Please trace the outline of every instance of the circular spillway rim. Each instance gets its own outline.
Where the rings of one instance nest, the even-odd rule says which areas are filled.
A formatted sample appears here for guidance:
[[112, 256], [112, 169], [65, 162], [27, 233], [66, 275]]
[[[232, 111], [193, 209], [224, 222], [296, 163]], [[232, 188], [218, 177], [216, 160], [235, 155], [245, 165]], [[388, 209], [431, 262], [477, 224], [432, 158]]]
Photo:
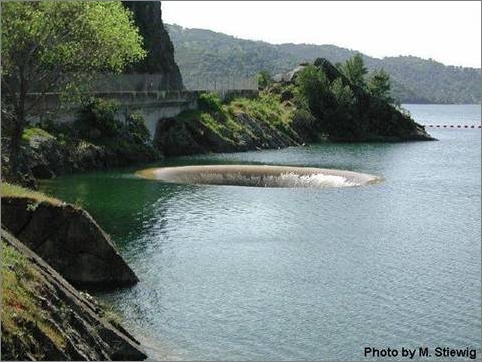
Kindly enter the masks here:
[[[238, 174], [242, 176], [253, 177], [267, 177], [280, 176], [284, 174], [293, 174], [300, 177], [317, 175], [341, 177], [347, 180], [351, 186], [360, 186], [372, 184], [380, 182], [383, 178], [370, 174], [362, 173], [344, 170], [308, 167], [281, 166], [277, 165], [258, 165], [233, 164], [229, 165], [204, 165], [184, 166], [168, 167], [150, 168], [137, 171], [135, 174], [143, 178], [183, 184], [208, 184], [201, 182], [191, 182], [187, 181], [190, 175], [217, 174], [221, 175], [232, 174]], [[238, 186], [249, 186], [240, 184]], [[222, 183], [215, 183], [221, 186]], [[231, 183], [227, 185], [237, 185]]]

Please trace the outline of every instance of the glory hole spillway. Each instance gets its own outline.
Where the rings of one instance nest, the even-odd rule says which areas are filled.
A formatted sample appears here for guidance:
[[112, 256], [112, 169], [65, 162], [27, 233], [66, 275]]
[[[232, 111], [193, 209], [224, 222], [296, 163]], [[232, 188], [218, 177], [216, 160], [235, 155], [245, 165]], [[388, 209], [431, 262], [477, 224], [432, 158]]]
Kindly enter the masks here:
[[343, 170], [305, 167], [298, 167], [263, 165], [200, 165], [194, 166], [151, 168], [135, 172], [139, 177], [173, 183], [186, 184], [221, 185], [257, 187], [311, 188], [363, 186], [380, 182], [381, 178], [374, 175]]

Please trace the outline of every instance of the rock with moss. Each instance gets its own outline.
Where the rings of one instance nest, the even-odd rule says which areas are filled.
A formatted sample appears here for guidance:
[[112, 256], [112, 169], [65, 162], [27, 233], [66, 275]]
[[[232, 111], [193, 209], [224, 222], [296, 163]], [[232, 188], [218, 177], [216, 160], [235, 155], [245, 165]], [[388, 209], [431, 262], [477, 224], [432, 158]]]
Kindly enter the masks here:
[[194, 111], [187, 111], [174, 118], [159, 120], [154, 139], [155, 146], [168, 156], [175, 156], [199, 153], [218, 152], [233, 152], [274, 148], [281, 148], [300, 145], [303, 141], [291, 126], [293, 109], [292, 105], [288, 102], [282, 102], [279, 95], [274, 96], [263, 93], [260, 97], [254, 99], [238, 98], [222, 103], [217, 95], [213, 94], [200, 95], [199, 109]]
[[3, 360], [142, 360], [147, 358], [137, 341], [116, 322], [112, 322], [104, 310], [91, 297], [87, 298], [86, 293], [80, 293], [69, 284], [63, 277], [41, 258], [3, 228], [1, 232], [2, 246], [2, 334], [1, 347]]
[[133, 285], [138, 281], [137, 277], [118, 252], [109, 236], [105, 233], [86, 211], [76, 206], [43, 196], [39, 193], [34, 193], [27, 190], [2, 183], [2, 206], [1, 211], [2, 225], [26, 245], [40, 256], [73, 285], [90, 288], [102, 289]]

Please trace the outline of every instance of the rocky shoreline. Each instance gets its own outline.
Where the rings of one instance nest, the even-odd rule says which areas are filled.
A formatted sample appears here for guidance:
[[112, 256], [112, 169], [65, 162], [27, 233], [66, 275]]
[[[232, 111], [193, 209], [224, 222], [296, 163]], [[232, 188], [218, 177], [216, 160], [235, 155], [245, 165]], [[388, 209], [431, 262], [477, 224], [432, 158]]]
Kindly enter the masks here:
[[148, 357], [142, 350], [139, 343], [116, 322], [106, 318], [105, 312], [94, 299], [85, 293], [81, 293], [70, 284], [55, 270], [40, 257], [7, 231], [2, 229], [2, 247], [4, 254], [12, 255], [15, 262], [4, 256], [2, 262], [12, 269], [2, 272], [3, 276], [10, 279], [12, 274], [23, 268], [24, 274], [16, 283], [5, 286], [2, 291], [2, 358], [8, 360], [143, 360]]
[[33, 136], [22, 146], [19, 160], [19, 169], [16, 174], [12, 174], [9, 169], [9, 142], [8, 138], [2, 138], [2, 180], [9, 182], [17, 183], [34, 190], [38, 189], [38, 179], [50, 179], [60, 176], [78, 173], [82, 173], [151, 162], [156, 160], [160, 160], [164, 157], [150, 146], [140, 150], [125, 149], [122, 153], [105, 146], [84, 140], [76, 140], [72, 142], [66, 143], [51, 134]]
[[134, 285], [139, 279], [117, 251], [114, 243], [86, 211], [78, 207], [17, 186], [2, 184], [2, 273], [4, 280], [2, 287], [2, 357], [14, 360], [143, 360], [147, 357], [139, 342], [122, 327], [117, 317], [113, 316], [92, 297], [76, 288], [103, 290]]

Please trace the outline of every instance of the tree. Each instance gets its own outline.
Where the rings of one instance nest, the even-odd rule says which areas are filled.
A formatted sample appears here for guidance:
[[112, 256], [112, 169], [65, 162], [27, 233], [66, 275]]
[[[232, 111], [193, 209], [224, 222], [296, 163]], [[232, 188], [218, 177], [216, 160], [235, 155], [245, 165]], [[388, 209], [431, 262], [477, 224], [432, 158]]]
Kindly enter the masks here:
[[367, 73], [367, 69], [364, 64], [363, 58], [362, 58], [361, 54], [356, 54], [355, 56], [349, 59], [343, 64], [340, 66], [340, 70], [351, 83], [356, 86], [363, 88], [365, 87], [365, 76]]
[[382, 99], [390, 103], [394, 101], [391, 95], [391, 89], [390, 78], [388, 74], [382, 69], [373, 72], [369, 79], [368, 84], [368, 89], [372, 96]]
[[351, 88], [347, 85], [348, 86], [343, 86], [343, 82], [341, 78], [337, 78], [331, 83], [330, 88], [331, 91], [336, 100], [338, 105], [345, 109], [349, 112], [356, 102], [356, 99], [354, 93]]
[[300, 94], [307, 103], [311, 111], [315, 115], [322, 115], [326, 99], [330, 92], [329, 87], [329, 81], [323, 71], [316, 66], [310, 64], [298, 73], [296, 81]]
[[[50, 2], [46, 1], [32, 2], [2, 2], [2, 93], [12, 105], [15, 117], [11, 131], [10, 165], [13, 172], [17, 169], [17, 161], [22, 133], [26, 125], [26, 117], [46, 92], [62, 88], [66, 89], [87, 74], [100, 71], [120, 72], [126, 65], [144, 57], [145, 53], [142, 47], [142, 39], [133, 23], [131, 13], [123, 7], [120, 2]], [[33, 90], [40, 95], [31, 103], [26, 105], [26, 95]]]

